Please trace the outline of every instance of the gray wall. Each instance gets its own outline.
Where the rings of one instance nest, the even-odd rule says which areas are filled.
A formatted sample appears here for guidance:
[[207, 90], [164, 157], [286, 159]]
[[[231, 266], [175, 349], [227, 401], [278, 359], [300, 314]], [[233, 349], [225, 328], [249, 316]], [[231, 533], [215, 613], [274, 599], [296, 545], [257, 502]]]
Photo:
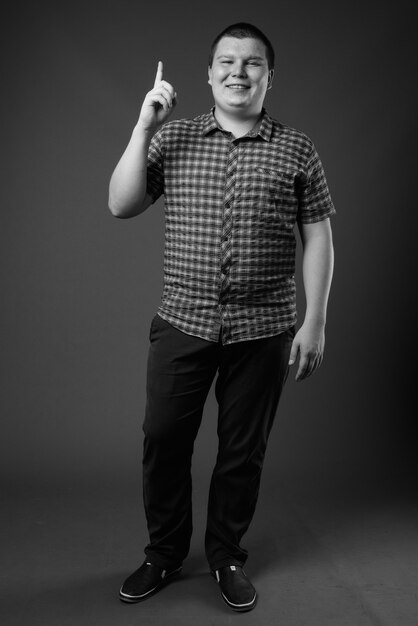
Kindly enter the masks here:
[[[149, 323], [158, 306], [162, 284], [163, 222], [162, 200], [135, 220], [114, 220], [107, 208], [108, 179], [128, 140], [145, 92], [152, 87], [157, 60], [164, 60], [166, 79], [174, 84], [180, 97], [176, 117], [194, 116], [210, 109], [212, 101], [206, 75], [207, 53], [212, 39], [225, 25], [240, 20], [255, 22], [270, 37], [277, 53], [276, 78], [265, 105], [273, 116], [306, 132], [313, 139], [323, 161], [338, 214], [333, 220], [337, 265], [330, 303], [325, 362], [315, 376], [301, 384], [289, 379], [272, 436], [267, 462], [268, 476], [313, 476], [321, 483], [337, 475], [405, 479], [413, 472], [413, 417], [405, 399], [413, 381], [415, 226], [416, 205], [415, 182], [416, 71], [414, 67], [412, 3], [370, 3], [214, 1], [205, 8], [193, 2], [164, 2], [96, 1], [88, 2], [10, 2], [2, 45], [2, 108], [1, 297], [1, 404], [2, 426], [1, 477], [7, 487], [65, 484], [85, 479], [116, 481], [138, 475]], [[215, 454], [216, 405], [210, 395], [195, 455], [195, 472], [206, 472]], [[299, 308], [303, 316], [303, 293], [299, 268]]]

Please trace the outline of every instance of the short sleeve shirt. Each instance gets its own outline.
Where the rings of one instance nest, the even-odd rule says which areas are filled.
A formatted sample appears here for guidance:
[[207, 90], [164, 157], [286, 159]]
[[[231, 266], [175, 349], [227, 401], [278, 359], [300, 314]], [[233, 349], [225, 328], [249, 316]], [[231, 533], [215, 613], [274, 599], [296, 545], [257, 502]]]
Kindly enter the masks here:
[[154, 136], [149, 147], [147, 181], [147, 191], [154, 201], [164, 195], [165, 221], [164, 285], [158, 314], [177, 329], [206, 340], [226, 344], [272, 336], [280, 333], [296, 323], [295, 253], [296, 249], [295, 226], [297, 222], [312, 223], [326, 219], [335, 213], [321, 162], [313, 143], [306, 135], [271, 118], [264, 109], [260, 125], [243, 137], [236, 138], [217, 124], [213, 110], [195, 118], [167, 122]]

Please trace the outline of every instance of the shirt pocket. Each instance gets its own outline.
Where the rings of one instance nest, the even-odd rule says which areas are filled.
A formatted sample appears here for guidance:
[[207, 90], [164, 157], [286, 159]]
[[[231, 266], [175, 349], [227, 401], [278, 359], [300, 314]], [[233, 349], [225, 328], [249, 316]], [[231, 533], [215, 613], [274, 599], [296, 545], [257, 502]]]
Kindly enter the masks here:
[[298, 202], [295, 192], [295, 179], [293, 173], [280, 170], [261, 167], [256, 167], [251, 182], [252, 193], [257, 221], [261, 224], [265, 224], [274, 225], [278, 228], [286, 230], [292, 230], [296, 219]]
[[294, 197], [294, 178], [293, 174], [278, 170], [260, 167], [256, 167], [252, 179], [251, 183], [254, 190], [260, 197], [271, 196], [277, 199], [284, 197]]

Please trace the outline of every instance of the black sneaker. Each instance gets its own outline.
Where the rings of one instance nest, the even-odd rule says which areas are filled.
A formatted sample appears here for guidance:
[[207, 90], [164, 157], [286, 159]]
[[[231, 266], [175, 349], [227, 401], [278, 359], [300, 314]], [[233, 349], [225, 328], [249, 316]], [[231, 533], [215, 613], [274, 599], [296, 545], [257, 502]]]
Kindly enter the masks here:
[[144, 562], [142, 566], [126, 579], [121, 588], [119, 594], [120, 600], [130, 603], [139, 602], [146, 599], [165, 585], [181, 573], [182, 566], [174, 569], [166, 570], [148, 562]]
[[233, 610], [242, 612], [251, 610], [255, 607], [257, 600], [257, 594], [255, 589], [243, 570], [241, 566], [230, 565], [211, 572], [218, 582], [220, 587], [222, 596], [227, 605]]

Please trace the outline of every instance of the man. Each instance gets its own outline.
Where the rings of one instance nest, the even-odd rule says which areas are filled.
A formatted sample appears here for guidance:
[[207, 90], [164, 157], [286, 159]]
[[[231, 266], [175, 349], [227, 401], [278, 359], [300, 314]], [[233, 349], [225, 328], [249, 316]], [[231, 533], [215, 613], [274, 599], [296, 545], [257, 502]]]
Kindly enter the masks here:
[[[224, 601], [235, 611], [248, 611], [255, 606], [258, 595], [243, 569], [248, 554], [239, 544], [251, 521], [256, 504], [267, 441], [289, 367], [300, 355], [296, 379], [301, 381], [314, 372], [322, 361], [327, 302], [333, 269], [333, 250], [329, 217], [335, 212], [317, 152], [307, 136], [272, 119], [262, 107], [267, 90], [273, 85], [274, 51], [267, 37], [253, 25], [242, 23], [229, 26], [213, 41], [208, 72], [215, 104], [211, 112], [191, 120], [177, 120], [165, 124], [178, 99], [174, 87], [163, 78], [163, 65], [159, 61], [154, 87], [146, 96], [132, 137], [110, 181], [109, 206], [115, 217], [126, 218], [140, 214], [164, 193], [165, 199], [166, 234], [163, 295], [159, 310], [151, 325], [148, 363], [143, 468], [144, 502], [150, 539], [144, 564], [127, 579], [120, 590], [120, 599], [129, 602], [144, 600], [178, 574], [189, 549], [192, 527], [191, 482], [190, 468], [194, 442], [209, 388], [217, 373], [215, 392], [219, 407], [218, 424], [219, 448], [210, 488], [205, 546], [211, 573], [219, 584]], [[304, 322], [295, 335], [295, 244], [294, 225], [298, 224], [303, 244], [303, 273], [307, 305]]]

